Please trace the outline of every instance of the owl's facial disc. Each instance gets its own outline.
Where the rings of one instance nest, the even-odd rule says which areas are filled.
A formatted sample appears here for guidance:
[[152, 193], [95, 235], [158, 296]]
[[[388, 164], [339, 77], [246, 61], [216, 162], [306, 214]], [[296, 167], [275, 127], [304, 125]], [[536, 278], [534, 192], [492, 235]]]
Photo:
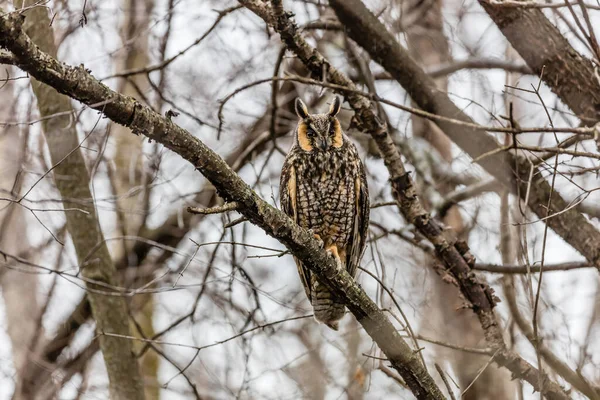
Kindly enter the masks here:
[[343, 144], [343, 136], [340, 121], [336, 118], [331, 118], [331, 122], [330, 122], [328, 134], [332, 141], [332, 146], [335, 148], [340, 148]]
[[307, 152], [314, 152], [312, 151], [323, 152], [327, 151], [333, 148], [338, 148], [342, 146], [343, 142], [343, 137], [341, 127], [339, 121], [335, 118], [325, 118], [321, 115], [314, 115], [315, 119], [307, 118], [301, 121], [298, 127], [298, 143], [303, 150]]

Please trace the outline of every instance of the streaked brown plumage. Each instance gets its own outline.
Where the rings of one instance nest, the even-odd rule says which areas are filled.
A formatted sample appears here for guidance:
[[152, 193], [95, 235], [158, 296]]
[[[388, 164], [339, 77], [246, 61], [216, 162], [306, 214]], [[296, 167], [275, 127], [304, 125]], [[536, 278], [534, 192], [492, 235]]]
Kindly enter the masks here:
[[[343, 132], [336, 116], [341, 106], [341, 101], [336, 96], [327, 114], [310, 114], [301, 99], [296, 99], [296, 112], [300, 119], [295, 132], [295, 141], [287, 156], [282, 169], [280, 184], [280, 201], [282, 209], [301, 226], [312, 230], [315, 235], [322, 240], [326, 250], [333, 256], [340, 267], [346, 268], [350, 275], [354, 277], [365, 247], [369, 218], [369, 194], [364, 168], [355, 146]], [[315, 318], [333, 329], [337, 330], [339, 321], [344, 315], [345, 307], [315, 276], [296, 259], [299, 274], [307, 295], [313, 307]]]

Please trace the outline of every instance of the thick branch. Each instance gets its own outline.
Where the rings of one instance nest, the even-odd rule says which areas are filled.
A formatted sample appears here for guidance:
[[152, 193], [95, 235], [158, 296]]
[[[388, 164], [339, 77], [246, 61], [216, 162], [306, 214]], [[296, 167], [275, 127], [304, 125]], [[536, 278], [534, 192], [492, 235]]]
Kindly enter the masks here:
[[194, 165], [217, 189], [219, 195], [229, 202], [237, 202], [240, 212], [256, 225], [281, 242], [339, 296], [344, 300], [349, 309], [386, 355], [392, 364], [405, 380], [418, 399], [443, 399], [444, 397], [420, 362], [418, 357], [400, 336], [394, 327], [380, 309], [358, 286], [345, 270], [337, 270], [335, 264], [320, 247], [319, 243], [308, 231], [297, 226], [288, 217], [265, 202], [244, 182], [229, 167], [221, 158], [198, 139], [191, 134], [132, 98], [118, 94], [96, 80], [83, 68], [74, 68], [61, 63], [39, 50], [21, 30], [22, 17], [13, 13], [0, 18], [0, 45], [10, 49], [15, 55], [19, 67], [28, 72], [37, 79], [48, 84], [60, 92], [91, 106], [105, 102], [104, 106], [94, 106], [112, 120], [131, 128], [134, 133], [142, 134], [175, 152]]

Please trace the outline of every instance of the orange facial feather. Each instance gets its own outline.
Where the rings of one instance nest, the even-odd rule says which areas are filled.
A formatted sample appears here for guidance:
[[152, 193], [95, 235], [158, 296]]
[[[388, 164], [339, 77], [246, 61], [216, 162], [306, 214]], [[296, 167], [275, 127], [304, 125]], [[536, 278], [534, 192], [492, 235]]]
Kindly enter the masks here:
[[298, 127], [298, 140], [299, 144], [302, 149], [303, 150], [309, 152], [313, 150], [313, 148], [307, 135], [307, 132], [308, 128], [306, 123], [302, 122], [301, 122]]

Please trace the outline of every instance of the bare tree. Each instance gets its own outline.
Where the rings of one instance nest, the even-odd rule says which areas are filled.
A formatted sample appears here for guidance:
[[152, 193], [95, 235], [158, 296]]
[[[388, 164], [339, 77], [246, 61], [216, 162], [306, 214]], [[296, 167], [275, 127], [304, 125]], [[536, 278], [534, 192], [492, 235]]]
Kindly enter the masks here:
[[[237, 2], [131, 1], [31, 2], [5, 3], [0, 11], [0, 62], [10, 68], [0, 83], [0, 190], [0, 275], [5, 316], [2, 321], [12, 348], [11, 363], [0, 363], [0, 396], [27, 399], [104, 397], [118, 398], [387, 398], [600, 399], [597, 328], [600, 239], [597, 203], [599, 50], [596, 37], [599, 6], [585, 3], [395, 1], [241, 0]], [[310, 232], [297, 225], [277, 209], [279, 173], [297, 122], [293, 101], [300, 96], [314, 111], [324, 109], [334, 93], [344, 97], [340, 120], [346, 133], [357, 143], [366, 168], [372, 206], [368, 245], [356, 280], [338, 268]], [[348, 306], [339, 332], [328, 331], [314, 321], [290, 255], [298, 258]]]

